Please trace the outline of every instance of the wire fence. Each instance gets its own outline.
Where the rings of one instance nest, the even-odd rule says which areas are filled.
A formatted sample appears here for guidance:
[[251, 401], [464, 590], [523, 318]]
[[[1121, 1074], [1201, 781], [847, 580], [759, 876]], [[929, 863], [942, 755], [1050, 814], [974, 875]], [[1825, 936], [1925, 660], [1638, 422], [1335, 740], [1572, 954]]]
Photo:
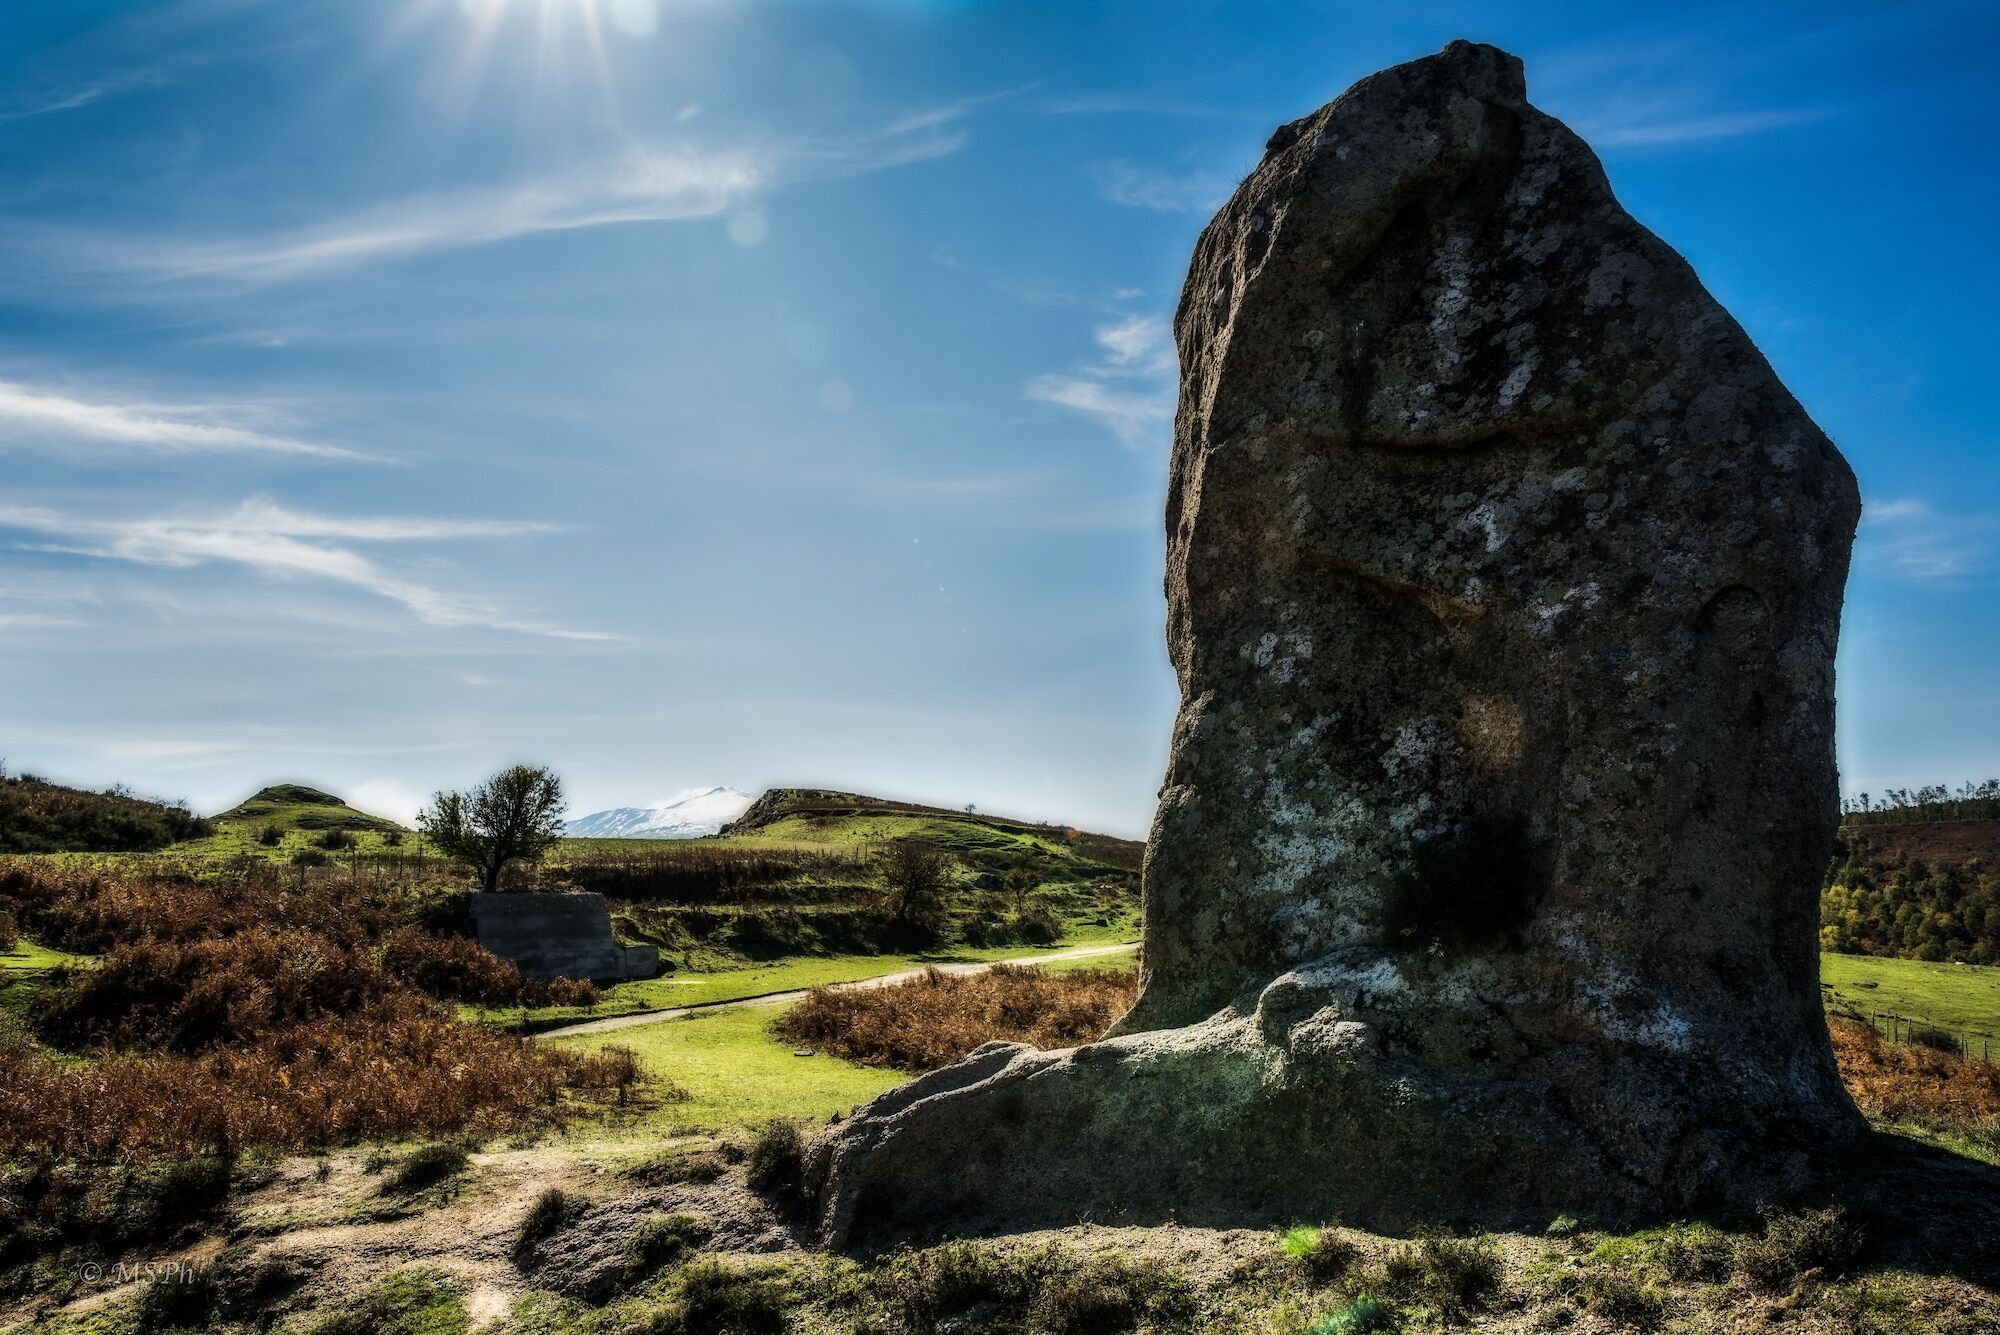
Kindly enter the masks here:
[[1931, 1021], [1889, 1012], [1864, 1010], [1845, 1006], [1829, 1011], [1829, 1015], [1865, 1024], [1888, 1042], [1929, 1048], [1967, 1059], [1993, 1064], [2000, 1053], [2000, 1038], [1987, 1032], [1944, 1025]]

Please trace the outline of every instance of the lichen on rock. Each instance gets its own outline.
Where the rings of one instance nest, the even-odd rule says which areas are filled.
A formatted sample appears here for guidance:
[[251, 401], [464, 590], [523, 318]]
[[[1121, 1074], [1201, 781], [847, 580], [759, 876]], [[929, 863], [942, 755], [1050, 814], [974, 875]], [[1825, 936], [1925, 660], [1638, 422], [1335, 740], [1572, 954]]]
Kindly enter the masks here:
[[1175, 323], [1183, 370], [1168, 507], [1168, 640], [1183, 696], [1145, 870], [1143, 992], [1110, 1040], [1064, 1053], [996, 1045], [881, 1098], [816, 1141], [810, 1164], [825, 1239], [868, 1243], [938, 1231], [1076, 1220], [1342, 1218], [1357, 1223], [1604, 1221], [1772, 1198], [1808, 1180], [1818, 1152], [1860, 1125], [1834, 1071], [1816, 986], [1815, 896], [1836, 821], [1832, 659], [1859, 496], [1850, 469], [1682, 258], [1623, 211], [1588, 146], [1526, 100], [1521, 63], [1498, 49], [1456, 41], [1439, 54], [1378, 73], [1273, 136], [1264, 159], [1200, 237]]

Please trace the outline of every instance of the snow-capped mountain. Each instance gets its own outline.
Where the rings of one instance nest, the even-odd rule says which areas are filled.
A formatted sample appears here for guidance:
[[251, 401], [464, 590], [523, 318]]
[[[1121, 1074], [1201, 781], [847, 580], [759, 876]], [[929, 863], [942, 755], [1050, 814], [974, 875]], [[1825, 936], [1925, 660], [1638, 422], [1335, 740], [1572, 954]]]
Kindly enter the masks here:
[[573, 837], [678, 839], [699, 837], [716, 833], [750, 806], [753, 798], [732, 788], [720, 787], [687, 790], [653, 806], [617, 808], [593, 813], [566, 823], [566, 833]]

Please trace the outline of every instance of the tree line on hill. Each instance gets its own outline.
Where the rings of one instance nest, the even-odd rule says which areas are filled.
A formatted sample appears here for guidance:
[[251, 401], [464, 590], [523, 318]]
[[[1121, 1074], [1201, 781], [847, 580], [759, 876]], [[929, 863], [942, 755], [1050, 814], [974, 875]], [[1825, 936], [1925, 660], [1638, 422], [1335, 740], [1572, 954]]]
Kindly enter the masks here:
[[1846, 825], [1883, 825], [1973, 820], [2000, 820], [2000, 778], [1977, 782], [1966, 781], [1955, 789], [1945, 784], [1886, 790], [1878, 796], [1863, 792], [1842, 801], [1842, 824]]

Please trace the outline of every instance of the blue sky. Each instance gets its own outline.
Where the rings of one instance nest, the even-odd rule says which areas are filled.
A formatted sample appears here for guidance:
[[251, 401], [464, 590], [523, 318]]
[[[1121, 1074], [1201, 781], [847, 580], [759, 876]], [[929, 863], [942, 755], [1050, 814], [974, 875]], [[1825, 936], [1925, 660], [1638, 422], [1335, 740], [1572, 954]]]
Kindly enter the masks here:
[[2000, 773], [2000, 461], [1992, 450], [1999, 13], [1992, 4], [1345, 4], [666, 0], [189, 0], [158, 4], [17, 0], [0, 9], [0, 750], [12, 767], [224, 807], [265, 781], [299, 778], [403, 816], [425, 792], [521, 758], [557, 765], [580, 812], [714, 784], [828, 783], [1140, 833], [1149, 819], [1176, 698], [1162, 643], [1160, 520], [1173, 391], [1168, 323], [1193, 238], [1269, 135], [1371, 70], [1472, 36], [1523, 56], [1533, 99], [1593, 141], [1627, 207], [1688, 257], [1858, 469], [1867, 503], [1840, 660], [1841, 762], [1849, 791]]

